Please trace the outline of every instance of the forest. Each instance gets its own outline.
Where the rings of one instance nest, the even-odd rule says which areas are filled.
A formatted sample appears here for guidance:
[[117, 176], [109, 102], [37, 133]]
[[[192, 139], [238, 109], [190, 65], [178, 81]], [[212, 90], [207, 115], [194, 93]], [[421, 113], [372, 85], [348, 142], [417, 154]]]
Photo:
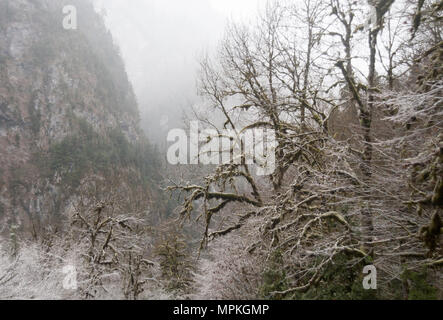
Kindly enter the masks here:
[[[274, 0], [268, 2], [251, 23], [229, 22], [215, 50], [204, 54], [198, 61], [197, 93], [202, 102], [191, 107], [184, 118], [178, 133], [192, 133], [192, 123], [198, 123], [205, 134], [194, 142], [169, 151], [184, 161], [168, 161], [168, 151], [154, 146], [143, 137], [132, 141], [123, 130], [110, 127], [97, 133], [97, 126], [70, 114], [77, 131], [51, 143], [46, 150], [32, 153], [32, 160], [43, 178], [65, 182], [68, 192], [79, 194], [58, 218], [43, 226], [22, 228], [16, 223], [0, 229], [0, 299], [112, 299], [333, 300], [441, 300], [443, 296], [443, 56], [443, 1], [439, 0]], [[249, 130], [272, 132], [272, 155], [251, 155], [247, 150], [263, 141], [245, 139], [244, 134]], [[122, 87], [97, 89], [97, 94], [120, 106], [130, 85], [123, 83]], [[367, 267], [377, 271], [369, 289], [364, 286]], [[257, 174], [270, 160], [274, 169], [269, 175]], [[171, 146], [181, 134], [164, 137]], [[97, 77], [99, 83], [108, 81], [104, 70]], [[197, 160], [209, 158], [217, 160], [203, 164]], [[0, 191], [0, 219], [4, 210]]]

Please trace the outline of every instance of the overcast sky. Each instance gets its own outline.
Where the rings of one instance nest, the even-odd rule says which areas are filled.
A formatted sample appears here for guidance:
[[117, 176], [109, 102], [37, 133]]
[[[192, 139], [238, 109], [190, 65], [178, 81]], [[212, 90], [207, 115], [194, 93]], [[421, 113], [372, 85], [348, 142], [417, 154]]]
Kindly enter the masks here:
[[128, 74], [138, 97], [142, 116], [146, 120], [157, 123], [162, 116], [162, 112], [170, 116], [171, 112], [180, 115], [180, 108], [191, 103], [195, 96], [195, 78], [198, 58], [206, 51], [210, 51], [223, 35], [225, 26], [228, 19], [247, 21], [253, 19], [259, 7], [265, 4], [266, 0], [107, 0], [96, 0], [98, 8], [104, 9], [106, 13], [106, 22], [121, 50], [122, 55], [125, 61]]

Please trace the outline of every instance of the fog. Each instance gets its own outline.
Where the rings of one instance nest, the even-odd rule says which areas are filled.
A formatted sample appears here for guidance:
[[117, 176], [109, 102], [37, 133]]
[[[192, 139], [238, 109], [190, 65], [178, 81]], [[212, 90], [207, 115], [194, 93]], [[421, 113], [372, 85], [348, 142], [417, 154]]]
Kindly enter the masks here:
[[206, 52], [210, 52], [222, 37], [228, 20], [242, 21], [247, 22], [253, 19], [259, 8], [265, 4], [265, 0], [137, 0], [96, 0], [96, 7], [105, 17], [105, 21], [121, 51], [131, 81], [138, 99], [143, 128], [152, 142], [161, 146], [165, 144], [167, 130], [181, 125], [184, 110], [188, 110], [196, 101], [196, 76], [199, 58]]

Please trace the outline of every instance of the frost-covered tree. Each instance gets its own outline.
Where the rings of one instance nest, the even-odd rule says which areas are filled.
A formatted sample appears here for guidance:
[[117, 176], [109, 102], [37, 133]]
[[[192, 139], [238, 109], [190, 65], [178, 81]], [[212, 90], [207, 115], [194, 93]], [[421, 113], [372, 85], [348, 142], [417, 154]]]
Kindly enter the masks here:
[[[216, 57], [203, 59], [200, 89], [210, 108], [225, 118], [222, 125], [208, 117], [204, 121], [219, 129], [229, 128], [239, 133], [250, 128], [269, 128], [276, 133], [276, 171], [265, 178], [254, 175], [247, 163], [221, 165], [203, 179], [203, 184], [176, 184], [169, 189], [185, 192], [185, 199], [180, 211], [183, 217], [190, 217], [197, 211], [205, 225], [203, 247], [208, 241], [233, 235], [242, 238], [244, 251], [236, 253], [239, 260], [258, 261], [271, 264], [275, 274], [270, 274], [266, 269], [256, 270], [257, 287], [254, 294], [275, 298], [300, 297], [353, 298], [371, 298], [361, 287], [363, 265], [374, 264], [379, 270], [379, 281], [385, 285], [377, 296], [408, 299], [413, 280], [407, 278], [410, 271], [428, 275], [427, 284], [432, 286], [432, 280], [441, 264], [441, 207], [439, 200], [441, 181], [441, 86], [441, 43], [422, 41], [420, 27], [415, 27], [418, 14], [428, 14], [427, 28], [437, 30], [441, 8], [431, 2], [423, 6], [401, 1], [378, 1], [372, 7], [352, 1], [332, 1], [328, 3], [305, 0], [293, 6], [275, 2], [267, 7], [256, 26], [234, 25], [230, 27]], [[424, 186], [418, 187], [411, 180], [410, 165], [423, 172]], [[390, 33], [393, 25], [404, 24], [404, 20], [413, 29], [399, 28]], [[235, 277], [234, 266], [226, 268], [225, 277]], [[365, 14], [369, 8], [375, 15], [368, 25]], [[223, 265], [223, 258], [214, 258], [213, 269]], [[339, 277], [346, 273], [345, 281]], [[420, 138], [427, 143], [417, 143]], [[347, 128], [345, 135], [340, 128]]]

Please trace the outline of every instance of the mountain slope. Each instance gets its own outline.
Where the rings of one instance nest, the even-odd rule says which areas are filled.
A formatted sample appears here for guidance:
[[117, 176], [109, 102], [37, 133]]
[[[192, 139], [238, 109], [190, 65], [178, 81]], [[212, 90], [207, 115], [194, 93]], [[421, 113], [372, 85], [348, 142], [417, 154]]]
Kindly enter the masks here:
[[[146, 208], [154, 193], [151, 186], [157, 178], [158, 164], [154, 152], [140, 130], [137, 102], [126, 74], [123, 62], [114, 43], [102, 20], [87, 0], [64, 1], [44, 0], [0, 0], [0, 218], [4, 230], [12, 226], [35, 229], [46, 226], [48, 222], [56, 222], [71, 209], [89, 186], [95, 186], [98, 199], [101, 193], [118, 192], [128, 199], [128, 210], [135, 202], [141, 208]], [[66, 3], [77, 7], [78, 30], [64, 30], [63, 25], [63, 7]], [[102, 187], [97, 187], [98, 181]]]

